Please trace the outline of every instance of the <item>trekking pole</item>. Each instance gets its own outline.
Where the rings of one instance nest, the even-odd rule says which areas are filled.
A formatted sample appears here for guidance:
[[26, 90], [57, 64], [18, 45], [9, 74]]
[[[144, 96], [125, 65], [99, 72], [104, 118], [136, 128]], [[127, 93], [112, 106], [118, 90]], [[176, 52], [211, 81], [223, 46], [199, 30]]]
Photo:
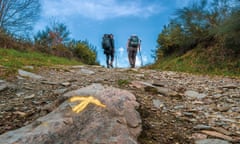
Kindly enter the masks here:
[[143, 62], [141, 52], [140, 48], [141, 44], [141, 40], [140, 39], [139, 52], [139, 53], [141, 61], [141, 68], [143, 66]]
[[117, 59], [118, 61], [117, 57], [118, 59], [117, 54], [115, 54], [115, 60], [116, 58], [115, 63], [115, 68], [117, 68]]

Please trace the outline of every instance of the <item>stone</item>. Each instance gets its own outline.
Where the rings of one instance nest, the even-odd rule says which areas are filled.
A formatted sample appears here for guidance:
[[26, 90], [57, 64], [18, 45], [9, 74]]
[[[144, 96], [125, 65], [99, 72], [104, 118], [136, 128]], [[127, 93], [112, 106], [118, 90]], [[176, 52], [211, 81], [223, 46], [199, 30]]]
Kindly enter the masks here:
[[80, 113], [76, 113], [72, 111], [72, 106], [76, 106], [76, 102], [65, 101], [57, 108], [51, 112], [47, 115], [38, 119], [32, 123], [26, 126], [16, 130], [10, 131], [0, 135], [0, 143], [16, 143], [20, 144], [33, 143], [41, 144], [50, 143], [67, 143], [80, 144], [97, 143], [120, 143], [137, 144], [137, 138], [140, 134], [141, 130], [141, 121], [139, 113], [136, 110], [139, 106], [134, 95], [127, 91], [111, 87], [104, 88], [101, 84], [95, 84], [84, 88], [69, 92], [64, 95], [65, 98], [69, 98], [76, 95], [88, 96], [92, 96], [97, 99], [106, 106], [105, 108], [90, 104], [82, 111]]
[[223, 134], [215, 131], [204, 130], [200, 131], [204, 134], [206, 134], [210, 136], [223, 139], [229, 141], [233, 141], [235, 140], [231, 137]]
[[39, 75], [29, 72], [19, 69], [18, 72], [19, 75], [23, 77], [28, 77], [34, 79], [42, 79], [43, 77]]
[[61, 89], [57, 89], [53, 91], [55, 95], [56, 94], [61, 94], [65, 93], [68, 89], [67, 88], [63, 88]]
[[91, 75], [95, 73], [96, 72], [86, 69], [82, 69], [81, 68], [80, 73], [88, 75]]
[[210, 130], [211, 128], [211, 126], [199, 124], [199, 125], [194, 126], [194, 130]]
[[162, 102], [158, 99], [153, 99], [153, 103], [154, 107], [157, 107], [155, 108], [159, 109], [164, 106], [164, 103]]
[[31, 94], [33, 95], [25, 96], [24, 99], [31, 99], [35, 97], [35, 94]]
[[233, 89], [238, 88], [238, 86], [233, 84], [229, 84], [224, 86], [221, 88]]
[[202, 140], [198, 140], [194, 143], [199, 144], [231, 144], [227, 141], [226, 141], [218, 139], [206, 139]]
[[7, 84], [4, 80], [0, 80], [0, 92], [3, 91], [8, 88]]
[[154, 80], [152, 83], [154, 86], [163, 87], [168, 85], [168, 82], [166, 81], [160, 81]]
[[71, 85], [71, 83], [69, 82], [64, 82], [62, 83], [61, 84], [61, 85], [66, 87]]
[[184, 95], [188, 97], [188, 98], [192, 98], [195, 99], [193, 98], [200, 99], [207, 97], [205, 96], [207, 95], [203, 93], [199, 93], [195, 91], [189, 90], [187, 91], [185, 91]]

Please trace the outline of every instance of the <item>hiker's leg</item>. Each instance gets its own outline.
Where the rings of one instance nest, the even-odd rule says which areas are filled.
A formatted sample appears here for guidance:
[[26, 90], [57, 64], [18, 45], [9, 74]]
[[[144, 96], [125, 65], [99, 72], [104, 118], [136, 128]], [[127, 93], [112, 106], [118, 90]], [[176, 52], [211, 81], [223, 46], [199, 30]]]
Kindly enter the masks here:
[[132, 51], [132, 55], [133, 67], [134, 69], [136, 60], [137, 49], [135, 49]]
[[128, 57], [130, 66], [132, 67], [133, 63], [132, 54], [132, 48], [129, 48], [128, 53]]
[[109, 68], [109, 54], [106, 54], [106, 60], [107, 68]]
[[113, 51], [110, 55], [111, 59], [110, 66], [113, 67], [114, 56], [114, 52]]

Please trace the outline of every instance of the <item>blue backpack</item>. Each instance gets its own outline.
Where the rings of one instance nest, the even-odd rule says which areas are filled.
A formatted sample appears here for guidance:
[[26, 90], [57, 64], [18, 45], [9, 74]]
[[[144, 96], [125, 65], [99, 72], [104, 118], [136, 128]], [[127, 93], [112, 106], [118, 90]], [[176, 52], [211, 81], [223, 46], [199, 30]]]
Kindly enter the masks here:
[[103, 49], [110, 49], [112, 46], [111, 42], [111, 38], [109, 34], [104, 34], [102, 41], [102, 45]]
[[138, 36], [131, 36], [130, 38], [129, 45], [132, 47], [138, 47], [138, 46], [140, 43]]

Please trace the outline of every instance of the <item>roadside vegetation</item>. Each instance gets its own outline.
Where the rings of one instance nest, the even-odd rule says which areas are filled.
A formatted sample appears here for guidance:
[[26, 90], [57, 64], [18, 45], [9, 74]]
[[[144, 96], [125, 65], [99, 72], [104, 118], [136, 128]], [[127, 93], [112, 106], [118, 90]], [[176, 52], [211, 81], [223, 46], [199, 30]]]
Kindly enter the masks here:
[[[17, 50], [11, 49], [4, 49], [0, 48], [0, 78], [9, 77], [10, 77], [16, 73], [17, 71], [17, 69], [24, 69], [25, 66], [33, 66], [34, 68], [34, 70], [39, 70], [43, 68], [44, 67], [54, 66], [65, 65], [82, 65], [83, 63], [79, 61], [72, 59], [68, 59], [61, 57], [57, 57], [52, 55], [40, 53], [38, 52], [28, 52], [24, 51], [22, 52]], [[30, 71], [34, 71], [32, 70], [30, 69]]]
[[240, 43], [239, 39], [240, 35], [240, 2], [236, 0], [214, 0], [212, 1], [204, 0], [194, 1], [186, 7], [177, 10], [175, 15], [168, 25], [165, 25], [157, 40], [158, 46], [155, 52], [155, 63], [149, 67], [156, 69], [178, 71], [195, 73], [234, 76], [240, 76]]
[[96, 47], [92, 45], [86, 40], [75, 40], [70, 37], [70, 32], [65, 24], [60, 22], [56, 20], [52, 20], [52, 22], [44, 28], [40, 30], [34, 35], [32, 35], [33, 31], [32, 30], [37, 19], [39, 18], [41, 10], [41, 5], [40, 0], [31, 0], [19, 1], [5, 0], [4, 2], [0, 2], [0, 12], [1, 10], [0, 19], [0, 76], [7, 75], [14, 73], [17, 69], [27, 65], [32, 66], [37, 66], [64, 65], [74, 65], [79, 64], [98, 65]]

